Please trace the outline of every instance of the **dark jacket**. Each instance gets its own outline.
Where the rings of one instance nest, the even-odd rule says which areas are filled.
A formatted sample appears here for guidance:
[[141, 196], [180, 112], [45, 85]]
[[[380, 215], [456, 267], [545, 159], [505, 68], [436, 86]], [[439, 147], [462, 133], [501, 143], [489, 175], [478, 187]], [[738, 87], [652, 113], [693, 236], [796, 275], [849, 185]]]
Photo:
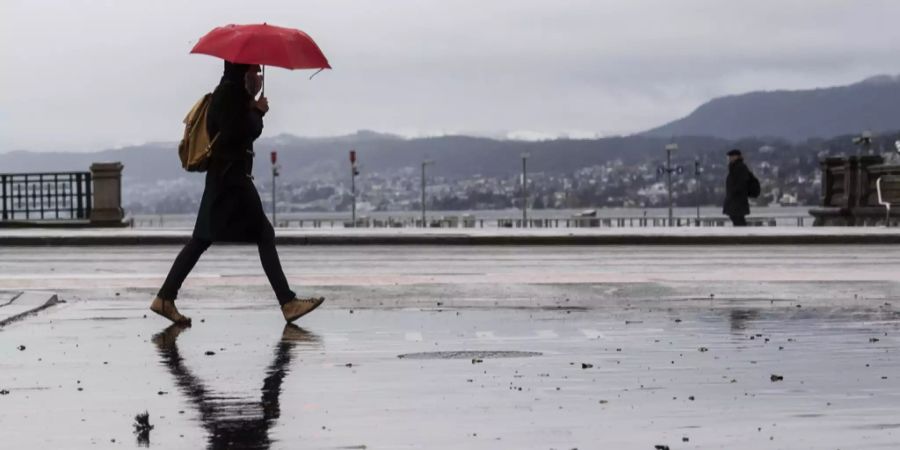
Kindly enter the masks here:
[[750, 214], [748, 187], [751, 176], [750, 172], [746, 165], [741, 158], [729, 164], [729, 170], [726, 181], [726, 196], [723, 209], [724, 214], [731, 216], [745, 216]]
[[226, 63], [225, 72], [211, 99], [207, 117], [207, 131], [211, 137], [216, 137], [206, 177], [205, 187], [193, 233], [194, 238], [210, 241], [241, 242], [256, 242], [273, 236], [273, 230], [263, 210], [259, 196], [251, 176], [254, 156], [253, 143], [263, 132], [263, 113], [250, 105], [252, 97], [244, 88], [244, 75], [248, 66]]

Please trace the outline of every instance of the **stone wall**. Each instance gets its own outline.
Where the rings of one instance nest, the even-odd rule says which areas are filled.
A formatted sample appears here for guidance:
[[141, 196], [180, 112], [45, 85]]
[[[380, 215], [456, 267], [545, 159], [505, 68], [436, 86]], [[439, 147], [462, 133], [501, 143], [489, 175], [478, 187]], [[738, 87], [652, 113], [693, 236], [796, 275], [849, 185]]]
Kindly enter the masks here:
[[[878, 178], [885, 175], [900, 175], [900, 165], [886, 164], [883, 156], [870, 155], [833, 158], [827, 158], [820, 162], [822, 177], [822, 205], [809, 211], [815, 217], [814, 226], [851, 226], [884, 225], [886, 220], [884, 207], [878, 204], [876, 183]], [[900, 210], [895, 218], [893, 210], [890, 218], [892, 226], [900, 222]]]

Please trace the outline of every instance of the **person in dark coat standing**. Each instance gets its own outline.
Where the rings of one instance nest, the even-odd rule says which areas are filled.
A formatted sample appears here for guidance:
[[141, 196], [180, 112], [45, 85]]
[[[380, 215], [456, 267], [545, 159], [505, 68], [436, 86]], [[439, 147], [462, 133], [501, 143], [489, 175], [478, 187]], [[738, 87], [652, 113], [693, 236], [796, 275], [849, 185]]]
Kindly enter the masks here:
[[205, 180], [205, 187], [191, 239], [179, 253], [163, 285], [149, 308], [176, 323], [190, 323], [190, 318], [179, 313], [174, 302], [181, 285], [200, 257], [213, 242], [255, 243], [258, 247], [261, 263], [281, 307], [285, 320], [290, 323], [321, 305], [323, 298], [299, 298], [290, 288], [282, 269], [274, 243], [274, 230], [263, 209], [259, 195], [253, 182], [252, 171], [254, 155], [253, 143], [263, 132], [263, 119], [269, 108], [266, 96], [255, 99], [262, 85], [259, 65], [232, 64], [226, 60], [223, 77], [212, 95], [207, 116], [207, 130], [211, 138], [215, 139]]
[[746, 217], [750, 213], [749, 204], [749, 184], [752, 175], [743, 160], [741, 151], [737, 149], [733, 149], [727, 153], [729, 161], [728, 172], [726, 183], [726, 197], [724, 203], [723, 211], [725, 215], [729, 216], [734, 226], [747, 226]]

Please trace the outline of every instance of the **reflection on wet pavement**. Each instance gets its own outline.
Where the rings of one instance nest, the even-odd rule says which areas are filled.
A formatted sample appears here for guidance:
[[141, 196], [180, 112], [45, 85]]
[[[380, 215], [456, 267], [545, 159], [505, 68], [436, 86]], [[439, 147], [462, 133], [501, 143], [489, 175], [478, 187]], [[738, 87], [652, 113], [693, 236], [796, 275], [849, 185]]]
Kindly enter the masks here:
[[[284, 328], [278, 309], [268, 302], [205, 299], [182, 303], [195, 320], [192, 329], [171, 327], [160, 333], [161, 321], [144, 315], [144, 302], [122, 300], [71, 302], [0, 332], [0, 410], [2, 448], [130, 448], [138, 445], [131, 431], [134, 414], [149, 410], [152, 425], [150, 448], [389, 449], [651, 449], [660, 444], [673, 449], [894, 449], [900, 441], [900, 358], [900, 311], [886, 301], [829, 300], [827, 308], [808, 303], [719, 298], [714, 300], [662, 301], [586, 309], [492, 308], [323, 309], [303, 320], [304, 329]], [[114, 315], [122, 320], [89, 320]]]
[[[67, 302], [0, 330], [0, 448], [94, 449], [135, 447], [134, 415], [149, 412], [151, 449], [235, 448], [306, 449], [586, 449], [647, 450], [652, 448], [754, 450], [795, 449], [900, 449], [900, 337], [900, 284], [895, 273], [900, 247], [738, 247], [692, 247], [573, 247], [445, 248], [441, 247], [285, 248], [281, 256], [293, 286], [329, 297], [326, 307], [301, 320], [305, 331], [286, 330], [253, 246], [211, 248], [188, 280], [178, 305], [195, 318], [190, 330], [167, 329], [156, 316], [146, 317], [147, 304], [170, 266], [175, 247], [105, 248], [0, 248], [0, 291], [51, 290]], [[11, 298], [0, 293], [0, 306]]]
[[180, 390], [199, 411], [202, 425], [209, 433], [209, 449], [239, 448], [246, 449], [270, 449], [269, 430], [280, 415], [279, 399], [283, 379], [289, 373], [292, 353], [296, 346], [310, 347], [318, 343], [319, 337], [293, 324], [286, 325], [281, 338], [276, 347], [273, 361], [266, 371], [266, 376], [262, 383], [260, 400], [250, 400], [217, 394], [209, 390], [201, 379], [191, 372], [178, 350], [177, 339], [180, 334], [191, 327], [174, 324], [152, 338], [152, 342], [157, 346], [162, 362], [174, 377]]

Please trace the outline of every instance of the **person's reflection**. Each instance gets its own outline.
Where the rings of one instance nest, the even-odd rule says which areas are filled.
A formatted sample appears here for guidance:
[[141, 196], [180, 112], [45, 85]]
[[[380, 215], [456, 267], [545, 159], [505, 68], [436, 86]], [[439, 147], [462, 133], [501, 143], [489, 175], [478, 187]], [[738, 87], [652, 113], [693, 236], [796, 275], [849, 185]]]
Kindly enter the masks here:
[[153, 343], [157, 346], [162, 362], [175, 378], [178, 387], [199, 410], [202, 425], [209, 433], [209, 449], [235, 448], [248, 449], [268, 449], [272, 442], [269, 437], [269, 430], [280, 415], [279, 397], [283, 380], [289, 371], [292, 349], [297, 346], [315, 346], [319, 341], [318, 336], [292, 324], [285, 325], [281, 339], [276, 348], [272, 364], [268, 367], [261, 391], [261, 399], [257, 401], [249, 401], [245, 399], [215, 395], [189, 370], [179, 352], [176, 342], [177, 336], [189, 326], [173, 324], [153, 338]]
[[743, 332], [747, 327], [749, 322], [757, 320], [759, 316], [759, 311], [755, 309], [733, 309], [729, 311], [729, 324], [732, 332]]

